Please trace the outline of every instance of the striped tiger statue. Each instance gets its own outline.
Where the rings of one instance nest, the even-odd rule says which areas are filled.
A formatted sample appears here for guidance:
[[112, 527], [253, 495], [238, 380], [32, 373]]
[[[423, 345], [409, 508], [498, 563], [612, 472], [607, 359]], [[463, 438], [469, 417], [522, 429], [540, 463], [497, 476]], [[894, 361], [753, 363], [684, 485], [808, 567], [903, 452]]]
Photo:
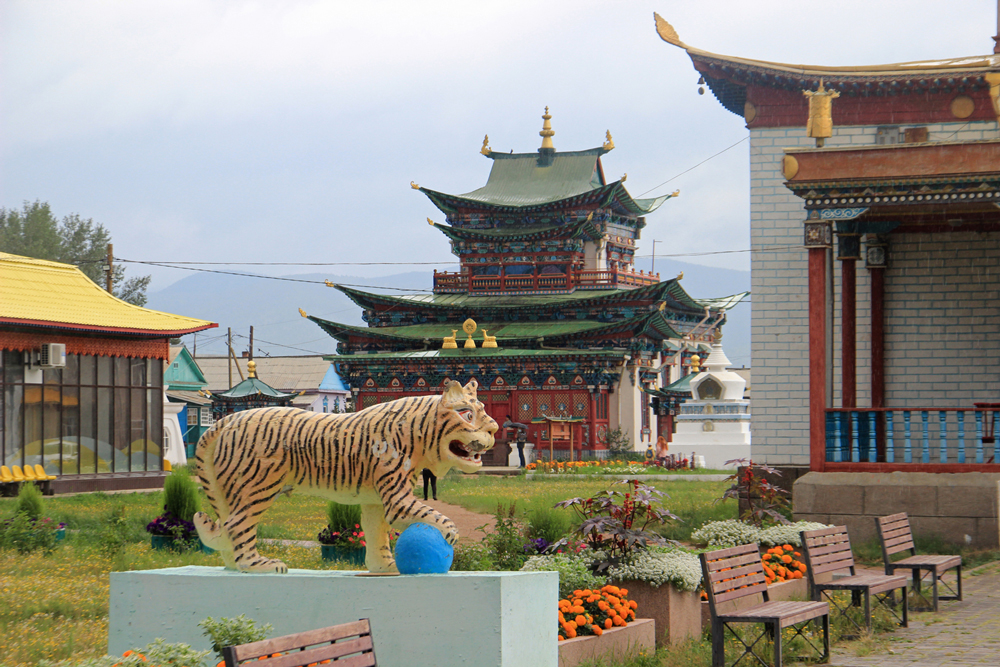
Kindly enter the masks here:
[[361, 525], [367, 541], [366, 567], [372, 572], [396, 572], [389, 542], [389, 527], [400, 530], [417, 521], [435, 526], [453, 546], [459, 537], [454, 522], [419, 500], [412, 491], [416, 478], [425, 467], [440, 477], [453, 468], [472, 474], [482, 467], [481, 455], [492, 447], [498, 426], [477, 398], [475, 379], [465, 385], [449, 380], [442, 395], [410, 397], [376, 405], [355, 413], [326, 414], [285, 407], [260, 408], [231, 414], [218, 422], [201, 437], [196, 452], [198, 475], [218, 520], [200, 511], [193, 520], [203, 544], [220, 552], [227, 568], [245, 572], [288, 572], [284, 562], [262, 557], [257, 550], [257, 528], [261, 517], [281, 493], [296, 491], [345, 504], [361, 504]]

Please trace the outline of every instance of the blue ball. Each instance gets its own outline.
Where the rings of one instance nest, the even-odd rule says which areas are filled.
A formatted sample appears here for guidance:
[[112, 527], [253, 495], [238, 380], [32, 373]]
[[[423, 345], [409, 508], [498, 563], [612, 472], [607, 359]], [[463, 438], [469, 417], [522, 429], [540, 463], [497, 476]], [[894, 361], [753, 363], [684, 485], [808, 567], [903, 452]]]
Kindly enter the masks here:
[[401, 574], [439, 574], [449, 572], [454, 556], [454, 549], [445, 539], [439, 530], [430, 525], [422, 523], [414, 523], [404, 530], [397, 540], [395, 551], [396, 566]]

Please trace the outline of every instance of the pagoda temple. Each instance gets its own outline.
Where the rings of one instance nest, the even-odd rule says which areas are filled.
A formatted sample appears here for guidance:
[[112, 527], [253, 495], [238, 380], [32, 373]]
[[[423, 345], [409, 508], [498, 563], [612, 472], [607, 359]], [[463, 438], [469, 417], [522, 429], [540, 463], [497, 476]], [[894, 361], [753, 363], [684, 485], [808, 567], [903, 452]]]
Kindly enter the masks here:
[[[673, 429], [670, 412], [658, 420], [651, 412], [648, 390], [666, 386], [685, 375], [691, 355], [708, 350], [713, 331], [724, 323], [727, 310], [741, 301], [745, 293], [720, 299], [694, 299], [675, 280], [633, 269], [633, 258], [648, 215], [677, 193], [649, 199], [632, 198], [625, 186], [626, 176], [608, 183], [601, 158], [615, 147], [609, 132], [601, 147], [561, 153], [554, 148], [551, 118], [546, 107], [540, 148], [534, 153], [495, 152], [485, 138], [481, 153], [493, 163], [486, 185], [467, 194], [453, 195], [412, 184], [444, 214], [444, 222], [428, 222], [447, 237], [461, 267], [457, 272], [434, 272], [433, 294], [389, 296], [331, 284], [364, 309], [365, 328], [309, 317], [339, 342], [337, 356], [330, 357], [353, 392], [356, 410], [406, 396], [441, 393], [444, 380], [477, 380], [486, 411], [501, 424], [508, 420], [529, 425], [528, 440], [548, 448], [551, 439], [558, 458], [603, 456], [609, 429], [622, 428], [638, 449], [661, 433], [669, 439]], [[558, 439], [549, 433], [546, 418], [563, 420]], [[498, 435], [498, 462], [505, 462], [502, 430]]]

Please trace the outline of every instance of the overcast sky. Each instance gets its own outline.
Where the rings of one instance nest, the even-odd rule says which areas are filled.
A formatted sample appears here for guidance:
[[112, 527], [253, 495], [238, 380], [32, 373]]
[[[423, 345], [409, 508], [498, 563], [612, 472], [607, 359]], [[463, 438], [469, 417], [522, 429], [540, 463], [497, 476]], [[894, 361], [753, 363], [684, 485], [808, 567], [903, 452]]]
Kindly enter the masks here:
[[[627, 187], [634, 196], [682, 191], [648, 219], [639, 254], [648, 254], [650, 239], [658, 239], [657, 255], [745, 249], [749, 244], [747, 142], [658, 188], [661, 183], [747, 136], [742, 119], [724, 110], [710, 94], [697, 95], [697, 75], [684, 51], [660, 41], [654, 29], [654, 10], [671, 22], [685, 42], [704, 50], [768, 60], [830, 65], [867, 64], [991, 53], [996, 26], [994, 0], [880, 2], [845, 0], [686, 1], [430, 2], [238, 1], [10, 2], [0, 4], [0, 206], [10, 208], [35, 199], [48, 201], [56, 214], [78, 213], [110, 228], [119, 258], [161, 261], [272, 262], [449, 261], [447, 240], [424, 221], [444, 218], [409, 182], [452, 193], [467, 192], [485, 183], [491, 163], [477, 152], [487, 132], [494, 150], [524, 152], [537, 150], [543, 106], [550, 106], [557, 150], [576, 150], [599, 146], [609, 128], [618, 147], [603, 159], [609, 180], [628, 172]], [[749, 253], [682, 258], [694, 262], [749, 270]], [[175, 269], [129, 269], [154, 274], [153, 291], [190, 274]], [[383, 275], [408, 269], [392, 267], [330, 267], [330, 274]], [[316, 269], [273, 268], [275, 276]]]

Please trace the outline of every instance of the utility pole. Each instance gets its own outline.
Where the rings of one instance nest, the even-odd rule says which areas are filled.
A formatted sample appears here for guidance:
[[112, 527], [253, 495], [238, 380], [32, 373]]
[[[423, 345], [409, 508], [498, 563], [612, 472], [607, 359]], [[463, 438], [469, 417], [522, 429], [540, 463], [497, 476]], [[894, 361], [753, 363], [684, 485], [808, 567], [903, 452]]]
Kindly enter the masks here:
[[109, 294], [113, 294], [113, 244], [109, 243], [107, 246], [107, 253], [105, 269], [106, 271], [106, 290]]
[[652, 255], [651, 270], [651, 274], [655, 275], [655, 248], [657, 241], [653, 239], [652, 244]]
[[193, 347], [193, 351], [192, 356], [197, 359], [197, 332], [194, 332]]
[[232, 358], [233, 354], [232, 349], [232, 335], [231, 328], [227, 328], [228, 348], [229, 354], [227, 355], [228, 361], [228, 387], [231, 388], [233, 387], [232, 375]]
[[254, 356], [254, 335], [253, 326], [250, 326], [249, 347], [249, 356], [248, 361], [252, 361]]

